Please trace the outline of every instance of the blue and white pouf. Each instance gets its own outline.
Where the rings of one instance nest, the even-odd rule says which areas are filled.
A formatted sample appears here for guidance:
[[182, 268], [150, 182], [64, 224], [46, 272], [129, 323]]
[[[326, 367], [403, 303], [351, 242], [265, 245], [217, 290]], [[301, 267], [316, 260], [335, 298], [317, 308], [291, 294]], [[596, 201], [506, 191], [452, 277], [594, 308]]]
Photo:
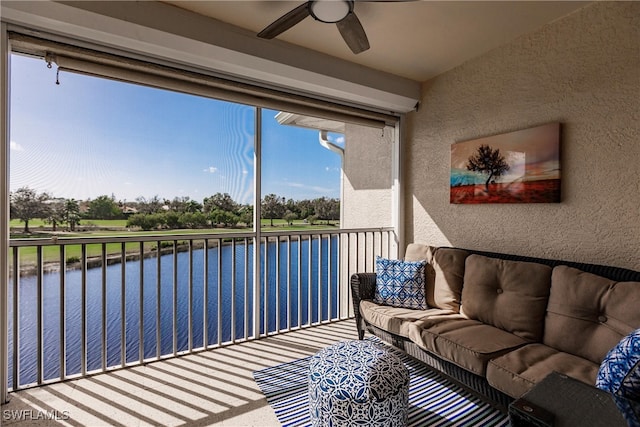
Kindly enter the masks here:
[[367, 341], [344, 341], [328, 347], [320, 351], [311, 358], [309, 369], [309, 407], [312, 426], [405, 426], [407, 422], [409, 374], [407, 368], [399, 358], [380, 346]]

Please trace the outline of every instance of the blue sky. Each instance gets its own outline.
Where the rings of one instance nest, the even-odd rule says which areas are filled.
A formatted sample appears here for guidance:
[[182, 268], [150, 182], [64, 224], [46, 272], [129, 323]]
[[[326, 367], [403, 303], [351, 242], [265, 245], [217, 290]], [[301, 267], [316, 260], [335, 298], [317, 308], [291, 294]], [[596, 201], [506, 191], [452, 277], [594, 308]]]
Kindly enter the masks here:
[[[12, 191], [25, 186], [60, 197], [82, 200], [112, 193], [119, 200], [134, 201], [138, 196], [170, 198], [187, 196], [198, 201], [217, 192], [228, 193], [238, 202], [250, 203], [253, 198], [254, 107], [247, 106], [103, 79], [62, 72], [56, 85], [56, 65], [49, 69], [43, 60], [14, 55], [12, 59], [11, 80], [10, 186]], [[263, 110], [262, 195], [272, 193], [297, 200], [321, 197], [339, 197], [340, 175], [340, 157], [319, 145], [317, 131], [279, 125], [274, 118], [277, 111]], [[333, 134], [332, 139], [338, 143], [344, 142], [341, 135]]]

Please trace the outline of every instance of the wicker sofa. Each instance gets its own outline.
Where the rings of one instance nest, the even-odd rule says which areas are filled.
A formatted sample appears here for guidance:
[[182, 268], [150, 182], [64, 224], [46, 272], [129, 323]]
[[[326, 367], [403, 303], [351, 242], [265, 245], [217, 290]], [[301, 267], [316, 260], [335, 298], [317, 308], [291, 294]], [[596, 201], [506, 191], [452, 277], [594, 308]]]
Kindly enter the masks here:
[[357, 273], [351, 276], [353, 303], [360, 340], [367, 330], [485, 397], [498, 406], [506, 407], [554, 370], [593, 385], [601, 362], [609, 351], [627, 334], [640, 327], [640, 272], [615, 267], [446, 247], [438, 248], [420, 244], [409, 244], [405, 254], [405, 261], [427, 260], [425, 281], [427, 309], [422, 310], [388, 306], [374, 302], [376, 273]]

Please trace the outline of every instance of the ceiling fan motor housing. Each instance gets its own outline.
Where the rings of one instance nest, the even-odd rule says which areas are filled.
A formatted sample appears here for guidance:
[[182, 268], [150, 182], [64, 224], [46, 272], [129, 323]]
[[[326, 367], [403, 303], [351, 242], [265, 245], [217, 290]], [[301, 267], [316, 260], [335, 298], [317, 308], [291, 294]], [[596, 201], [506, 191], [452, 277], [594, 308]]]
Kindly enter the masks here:
[[340, 1], [330, 0], [311, 0], [309, 3], [309, 13], [315, 20], [326, 23], [336, 23], [341, 21], [347, 17], [353, 11], [354, 3], [352, 0], [344, 0]]

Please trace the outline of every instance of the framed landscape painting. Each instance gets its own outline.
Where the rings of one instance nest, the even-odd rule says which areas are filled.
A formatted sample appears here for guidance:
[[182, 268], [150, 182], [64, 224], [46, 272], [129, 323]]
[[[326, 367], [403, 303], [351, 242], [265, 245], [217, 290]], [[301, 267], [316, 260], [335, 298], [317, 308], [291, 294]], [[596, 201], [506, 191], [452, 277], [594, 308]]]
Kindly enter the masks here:
[[454, 143], [451, 148], [450, 203], [459, 204], [509, 203], [560, 203], [561, 178], [560, 157], [560, 123], [550, 123], [544, 125], [503, 134]]

